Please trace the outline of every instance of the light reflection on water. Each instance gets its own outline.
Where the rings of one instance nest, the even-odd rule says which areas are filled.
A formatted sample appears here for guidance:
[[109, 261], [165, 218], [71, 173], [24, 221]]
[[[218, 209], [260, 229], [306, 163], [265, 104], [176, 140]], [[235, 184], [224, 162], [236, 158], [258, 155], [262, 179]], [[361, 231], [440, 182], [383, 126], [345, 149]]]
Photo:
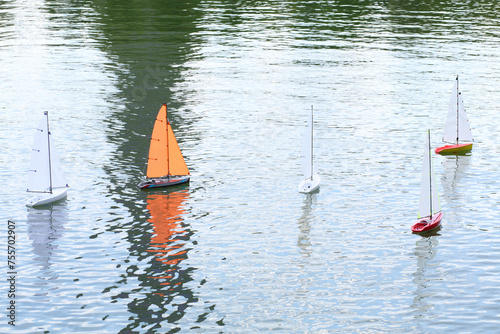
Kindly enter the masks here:
[[[16, 2], [0, 5], [0, 89], [0, 120], [6, 130], [1, 132], [0, 173], [9, 192], [1, 203], [4, 218], [16, 221], [19, 238], [19, 333], [87, 331], [103, 333], [192, 332], [427, 332], [494, 331], [499, 323], [496, 307], [498, 291], [498, 164], [495, 117], [499, 100], [494, 83], [500, 71], [495, 46], [498, 42], [495, 4], [479, 4], [474, 8], [454, 3], [315, 3], [280, 2], [271, 6], [258, 0], [242, 3], [207, 1], [177, 4], [127, 4], [117, 9], [106, 1]], [[412, 235], [408, 227], [416, 218], [423, 132], [430, 127], [433, 145], [439, 143], [454, 75], [461, 74], [462, 89], [476, 144], [470, 157], [434, 157], [444, 217], [442, 230], [425, 237]], [[35, 118], [44, 110], [50, 110], [56, 144], [71, 186], [67, 200], [54, 206], [26, 211], [24, 187]], [[160, 104], [167, 102], [174, 129], [192, 175], [190, 186], [157, 192], [139, 191], [136, 186], [145, 162], [152, 125]], [[313, 104], [315, 111], [315, 153], [323, 183], [318, 194], [303, 196], [295, 191], [300, 178], [300, 142], [305, 114]]]

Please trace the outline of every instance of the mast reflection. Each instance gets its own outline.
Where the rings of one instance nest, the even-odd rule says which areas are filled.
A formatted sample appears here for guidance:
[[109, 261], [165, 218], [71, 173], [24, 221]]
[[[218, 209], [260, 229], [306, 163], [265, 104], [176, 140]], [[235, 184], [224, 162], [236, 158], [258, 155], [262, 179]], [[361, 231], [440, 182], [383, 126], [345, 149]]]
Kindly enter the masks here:
[[413, 282], [417, 286], [411, 307], [414, 311], [414, 318], [421, 327], [419, 320], [431, 317], [434, 307], [432, 301], [435, 294], [432, 289], [432, 286], [437, 279], [434, 272], [435, 268], [431, 268], [430, 264], [436, 255], [439, 242], [436, 236], [439, 235], [437, 231], [419, 239], [416, 243], [415, 254], [417, 258], [417, 268], [415, 273], [413, 274], [414, 278]]

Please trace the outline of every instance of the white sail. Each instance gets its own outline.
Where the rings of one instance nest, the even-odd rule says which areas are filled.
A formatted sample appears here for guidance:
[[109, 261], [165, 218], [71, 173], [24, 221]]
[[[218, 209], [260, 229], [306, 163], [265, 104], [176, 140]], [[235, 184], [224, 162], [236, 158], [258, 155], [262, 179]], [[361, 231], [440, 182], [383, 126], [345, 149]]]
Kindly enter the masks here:
[[44, 114], [37, 127], [32, 147], [30, 167], [29, 166], [28, 187], [28, 191], [43, 192], [48, 192], [50, 189], [49, 155], [48, 148], [48, 136], [47, 121], [48, 115]]
[[311, 106], [311, 113], [307, 123], [303, 138], [302, 153], [303, 151], [302, 166], [302, 170], [304, 178], [300, 183], [298, 187], [300, 193], [309, 193], [315, 191], [320, 185], [321, 181], [320, 177], [317, 173], [316, 167], [313, 163], [313, 110]]
[[63, 188], [68, 187], [66, 178], [61, 165], [57, 151], [53, 142], [52, 135], [53, 134], [49, 133], [50, 143], [50, 151], [52, 178], [52, 188]]
[[307, 121], [307, 124], [304, 132], [302, 144], [302, 152], [303, 156], [302, 161], [302, 172], [305, 178], [311, 178], [313, 174], [313, 158], [312, 153], [313, 155], [312, 149], [313, 141], [312, 134], [313, 136], [312, 119], [312, 110], [311, 114]]
[[[437, 186], [436, 180], [434, 174], [434, 169], [432, 161], [432, 155], [430, 145], [430, 131], [427, 136], [425, 146], [423, 158], [421, 177], [420, 192], [419, 217], [426, 217], [431, 215], [431, 209], [433, 214], [441, 210], [440, 205]], [[432, 204], [432, 210], [431, 207], [431, 202]]]
[[463, 100], [461, 93], [459, 95], [459, 113], [458, 111], [459, 119], [459, 141], [471, 141], [473, 140], [471, 131], [466, 112]]
[[[37, 127], [32, 148], [31, 159], [28, 178], [28, 191], [35, 192], [51, 192], [51, 188], [65, 187], [67, 186], [64, 174], [50, 134], [48, 130], [48, 114], [44, 113]], [[50, 144], [50, 151], [49, 148], [49, 142]]]
[[447, 142], [451, 142], [456, 143], [458, 139], [458, 141], [472, 141], [472, 135], [468, 121], [463, 100], [458, 88], [458, 76], [455, 81], [450, 99], [448, 112], [445, 125], [443, 141]]

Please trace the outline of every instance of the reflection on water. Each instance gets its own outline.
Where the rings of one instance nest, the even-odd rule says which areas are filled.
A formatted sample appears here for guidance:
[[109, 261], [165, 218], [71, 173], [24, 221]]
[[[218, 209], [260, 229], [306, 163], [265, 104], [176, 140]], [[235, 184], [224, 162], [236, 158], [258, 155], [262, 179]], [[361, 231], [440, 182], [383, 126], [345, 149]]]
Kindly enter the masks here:
[[147, 263], [147, 267], [143, 270], [131, 267], [128, 271], [131, 276], [137, 276], [140, 288], [133, 290], [135, 298], [128, 303], [129, 311], [135, 315], [132, 320], [121, 332], [126, 333], [137, 328], [146, 327], [154, 331], [167, 328], [171, 330], [175, 329], [175, 324], [185, 316], [187, 308], [198, 300], [194, 293], [188, 285], [192, 280], [194, 268], [183, 265], [183, 261], [187, 259], [191, 244], [189, 241], [193, 233], [183, 219], [185, 212], [185, 203], [189, 197], [189, 189], [175, 189], [148, 193], [146, 200], [150, 227], [143, 226], [145, 231], [150, 231], [149, 240], [145, 239], [145, 235], [139, 238], [135, 238], [132, 247], [143, 263]]
[[436, 255], [439, 243], [437, 238], [433, 236], [419, 238], [419, 239], [416, 243], [416, 247], [414, 252], [417, 258], [417, 269], [413, 276], [414, 276], [413, 281], [416, 285], [415, 297], [413, 299], [413, 303], [411, 306], [415, 311], [414, 319], [429, 318], [428, 312], [432, 312], [433, 307], [435, 306], [428, 301], [436, 294], [430, 286], [435, 282], [430, 278], [434, 276], [432, 272], [435, 268], [430, 266], [432, 261]]
[[445, 210], [443, 219], [446, 219], [446, 227], [453, 228], [459, 227], [463, 222], [464, 217], [463, 212], [463, 208], [469, 205], [463, 201], [466, 194], [471, 189], [467, 189], [466, 184], [462, 182], [462, 179], [467, 177], [469, 167], [471, 162], [472, 156], [464, 156], [456, 155], [454, 156], [450, 156], [442, 157], [442, 167], [443, 171], [441, 177], [442, 190], [440, 192], [441, 203]]
[[53, 265], [52, 257], [57, 253], [59, 240], [63, 235], [64, 229], [64, 225], [67, 220], [67, 208], [65, 204], [58, 204], [42, 209], [29, 208], [27, 220], [28, 230], [28, 236], [32, 243], [32, 250], [35, 255], [34, 260], [39, 267], [37, 277], [39, 280], [36, 284], [39, 288], [39, 292], [34, 293], [38, 296], [49, 296], [49, 289], [52, 293], [59, 288], [55, 281], [59, 276], [56, 269]]
[[[183, 208], [183, 204], [189, 195], [187, 190], [163, 194], [152, 194], [147, 196], [147, 209], [149, 210], [151, 217], [149, 220], [153, 227], [153, 235], [151, 239], [150, 247], [147, 251], [153, 253], [157, 260], [164, 264], [177, 266], [181, 261], [187, 257], [187, 250], [180, 251], [184, 246], [183, 235], [187, 233], [182, 226], [182, 216], [185, 212]], [[155, 276], [153, 278], [160, 278]]]
[[297, 245], [300, 249], [302, 254], [308, 258], [311, 254], [311, 244], [309, 235], [311, 231], [311, 224], [312, 218], [311, 213], [313, 209], [312, 207], [316, 200], [316, 193], [304, 195], [304, 201], [302, 207], [302, 214], [298, 221], [299, 234], [298, 237]]
[[443, 186], [442, 195], [448, 202], [452, 202], [459, 199], [463, 197], [460, 191], [460, 181], [466, 174], [468, 168], [470, 164], [471, 156], [464, 156], [457, 155], [451, 156], [442, 157], [442, 166], [443, 172], [441, 176], [441, 182]]

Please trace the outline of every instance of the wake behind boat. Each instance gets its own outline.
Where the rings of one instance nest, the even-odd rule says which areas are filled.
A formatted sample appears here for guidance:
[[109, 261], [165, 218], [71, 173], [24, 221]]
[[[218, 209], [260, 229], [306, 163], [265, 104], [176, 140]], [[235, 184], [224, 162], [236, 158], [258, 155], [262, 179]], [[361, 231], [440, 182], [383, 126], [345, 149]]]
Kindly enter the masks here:
[[313, 108], [311, 105], [311, 112], [306, 128], [304, 135], [303, 144], [303, 153], [302, 168], [304, 179], [300, 183], [298, 187], [299, 192], [304, 193], [310, 193], [318, 189], [320, 185], [321, 180], [319, 175], [316, 170], [313, 159]]
[[428, 136], [425, 145], [421, 175], [420, 195], [418, 219], [410, 229], [415, 233], [420, 233], [430, 231], [440, 226], [441, 220], [443, 215], [441, 211], [436, 180], [435, 180], [430, 143], [430, 130], [428, 130]]
[[37, 127], [34, 139], [32, 151], [28, 180], [28, 192], [37, 193], [27, 200], [26, 205], [30, 207], [39, 206], [52, 203], [66, 197], [68, 186], [57, 154], [53, 142], [52, 135], [49, 129], [48, 111], [44, 113]]
[[462, 96], [459, 90], [459, 84], [458, 77], [457, 75], [450, 99], [448, 112], [444, 132], [443, 141], [450, 144], [435, 149], [435, 152], [442, 155], [465, 154], [471, 151], [473, 145], [472, 140], [473, 140]]
[[167, 107], [164, 103], [159, 111], [154, 125], [151, 139], [145, 180], [138, 184], [139, 188], [144, 189], [173, 186], [189, 182], [190, 178], [190, 174], [179, 147], [167, 115]]

